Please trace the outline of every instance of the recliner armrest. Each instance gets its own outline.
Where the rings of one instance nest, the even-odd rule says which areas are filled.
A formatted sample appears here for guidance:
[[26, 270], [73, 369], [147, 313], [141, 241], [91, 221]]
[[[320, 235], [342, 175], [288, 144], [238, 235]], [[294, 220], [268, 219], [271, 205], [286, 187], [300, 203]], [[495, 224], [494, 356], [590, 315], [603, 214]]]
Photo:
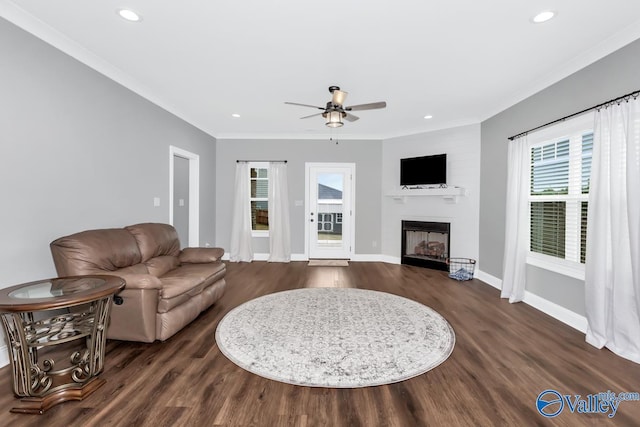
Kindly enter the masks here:
[[208, 263], [215, 262], [219, 261], [224, 254], [224, 250], [221, 248], [186, 248], [181, 251], [178, 258], [181, 263]]
[[126, 284], [125, 289], [129, 290], [136, 289], [162, 289], [162, 284], [158, 277], [148, 274], [122, 274], [118, 276], [125, 280]]

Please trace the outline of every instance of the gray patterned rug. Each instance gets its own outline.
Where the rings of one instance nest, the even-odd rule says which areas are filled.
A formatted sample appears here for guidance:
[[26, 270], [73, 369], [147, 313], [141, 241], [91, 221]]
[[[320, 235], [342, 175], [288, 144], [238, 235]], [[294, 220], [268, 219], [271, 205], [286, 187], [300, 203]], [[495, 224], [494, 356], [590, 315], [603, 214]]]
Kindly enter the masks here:
[[241, 368], [263, 377], [291, 384], [319, 387], [348, 388], [372, 386], [402, 381], [424, 373], [444, 362], [452, 352], [455, 342], [454, 330], [443, 317], [432, 309], [412, 300], [388, 293], [350, 288], [307, 288], [274, 293], [251, 300], [230, 311], [220, 322], [216, 331], [216, 341], [222, 353]]

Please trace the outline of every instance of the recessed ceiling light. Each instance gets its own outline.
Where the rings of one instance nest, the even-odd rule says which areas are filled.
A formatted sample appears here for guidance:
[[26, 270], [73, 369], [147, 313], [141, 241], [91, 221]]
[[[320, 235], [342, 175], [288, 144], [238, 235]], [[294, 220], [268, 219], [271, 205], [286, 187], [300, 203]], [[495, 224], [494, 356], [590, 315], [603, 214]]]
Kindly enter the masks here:
[[532, 22], [535, 23], [542, 23], [548, 21], [553, 18], [556, 14], [554, 11], [548, 10], [547, 11], [543, 11], [539, 13], [532, 18]]
[[142, 20], [141, 16], [137, 13], [129, 9], [119, 9], [117, 12], [119, 16], [128, 21], [134, 22], [138, 22]]
[[240, 114], [234, 113], [233, 112], [232, 117], [237, 118], [241, 117], [240, 116]]
[[424, 119], [430, 119], [434, 117], [431, 115], [426, 115], [425, 114]]

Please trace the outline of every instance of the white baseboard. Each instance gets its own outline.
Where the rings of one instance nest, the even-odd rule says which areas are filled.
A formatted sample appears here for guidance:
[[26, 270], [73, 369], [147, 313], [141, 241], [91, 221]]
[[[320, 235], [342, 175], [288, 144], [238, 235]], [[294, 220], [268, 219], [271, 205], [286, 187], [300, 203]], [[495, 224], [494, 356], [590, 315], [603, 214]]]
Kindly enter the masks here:
[[552, 317], [583, 333], [586, 333], [588, 322], [585, 317], [563, 307], [538, 296], [527, 291], [525, 291], [525, 295], [523, 302]]
[[[523, 302], [532, 307], [556, 319], [581, 332], [586, 333], [587, 325], [587, 319], [583, 316], [545, 299], [526, 290]], [[476, 270], [475, 277], [480, 280], [499, 290], [502, 288], [502, 280], [480, 270]]]
[[[383, 262], [395, 264], [400, 264], [400, 258], [392, 257], [379, 254], [354, 254], [351, 258], [352, 261], [357, 262]], [[308, 261], [309, 259], [306, 254], [291, 254], [291, 261]], [[254, 261], [268, 261], [269, 253], [255, 253], [254, 256]], [[226, 251], [221, 260], [229, 261], [230, 257], [229, 253]]]
[[0, 347], [0, 367], [4, 367], [10, 363], [8, 349], [7, 345], [3, 345], [1, 346]]
[[392, 264], [400, 265], [401, 263], [401, 258], [387, 255], [378, 255], [379, 257], [378, 261], [387, 263]]
[[[304, 254], [291, 254], [291, 261], [308, 261], [308, 257]], [[257, 253], [259, 254], [254, 254], [254, 261], [267, 261], [270, 254], [266, 253]], [[229, 261], [231, 255], [227, 252], [225, 252], [221, 259], [225, 261]]]
[[386, 262], [381, 260], [382, 255], [378, 254], [353, 254], [352, 258], [351, 256], [351, 261], [358, 262]]
[[[586, 333], [587, 325], [587, 319], [583, 316], [527, 291], [526, 290], [523, 302], [540, 311], [551, 316], [556, 319], [581, 332]], [[380, 254], [355, 254], [351, 260], [355, 262], [383, 262], [391, 264], [400, 264], [402, 260], [398, 257]], [[490, 274], [476, 268], [475, 275], [476, 278], [499, 290], [502, 288], [502, 280]], [[307, 261], [308, 257], [304, 254], [292, 254], [291, 261]], [[266, 261], [268, 258], [268, 254], [254, 254], [255, 261]], [[222, 259], [229, 260], [229, 254], [226, 252]]]
[[476, 278], [482, 281], [499, 290], [501, 290], [502, 286], [502, 280], [497, 278], [496, 277], [477, 269], [476, 270], [474, 274], [475, 278]]

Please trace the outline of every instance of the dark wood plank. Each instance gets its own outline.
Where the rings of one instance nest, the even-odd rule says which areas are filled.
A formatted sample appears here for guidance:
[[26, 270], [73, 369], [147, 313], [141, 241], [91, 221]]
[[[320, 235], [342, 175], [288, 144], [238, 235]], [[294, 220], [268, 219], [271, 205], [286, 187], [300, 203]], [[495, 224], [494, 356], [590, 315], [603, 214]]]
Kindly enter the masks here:
[[[597, 350], [584, 342], [584, 335], [524, 304], [512, 304], [500, 299], [498, 291], [480, 281], [455, 282], [439, 271], [380, 263], [350, 263], [350, 267], [308, 267], [303, 261], [286, 264], [255, 262], [228, 265], [228, 290], [223, 298], [186, 328], [167, 341], [150, 344], [108, 341], [104, 377], [107, 383], [83, 401], [60, 404], [41, 416], [12, 414], [7, 411], [16, 403], [11, 391], [10, 367], [0, 368], [0, 425], [23, 426], [194, 426], [233, 425], [275, 426], [434, 426], [555, 425], [561, 426], [604, 425], [637, 425], [640, 415], [640, 402], [623, 402], [613, 420], [601, 415], [570, 414], [567, 410], [552, 420], [544, 419], [535, 409], [536, 396], [543, 390], [551, 388], [567, 394], [585, 395], [605, 391], [640, 391], [640, 366], [616, 356], [607, 350]], [[433, 308], [449, 321], [456, 333], [456, 346], [450, 358], [437, 368], [413, 379], [395, 384], [359, 389], [331, 389], [294, 386], [265, 379], [242, 370], [221, 354], [215, 342], [215, 327], [229, 310], [255, 297], [284, 290], [319, 286], [364, 288], [392, 293], [413, 299]]]

